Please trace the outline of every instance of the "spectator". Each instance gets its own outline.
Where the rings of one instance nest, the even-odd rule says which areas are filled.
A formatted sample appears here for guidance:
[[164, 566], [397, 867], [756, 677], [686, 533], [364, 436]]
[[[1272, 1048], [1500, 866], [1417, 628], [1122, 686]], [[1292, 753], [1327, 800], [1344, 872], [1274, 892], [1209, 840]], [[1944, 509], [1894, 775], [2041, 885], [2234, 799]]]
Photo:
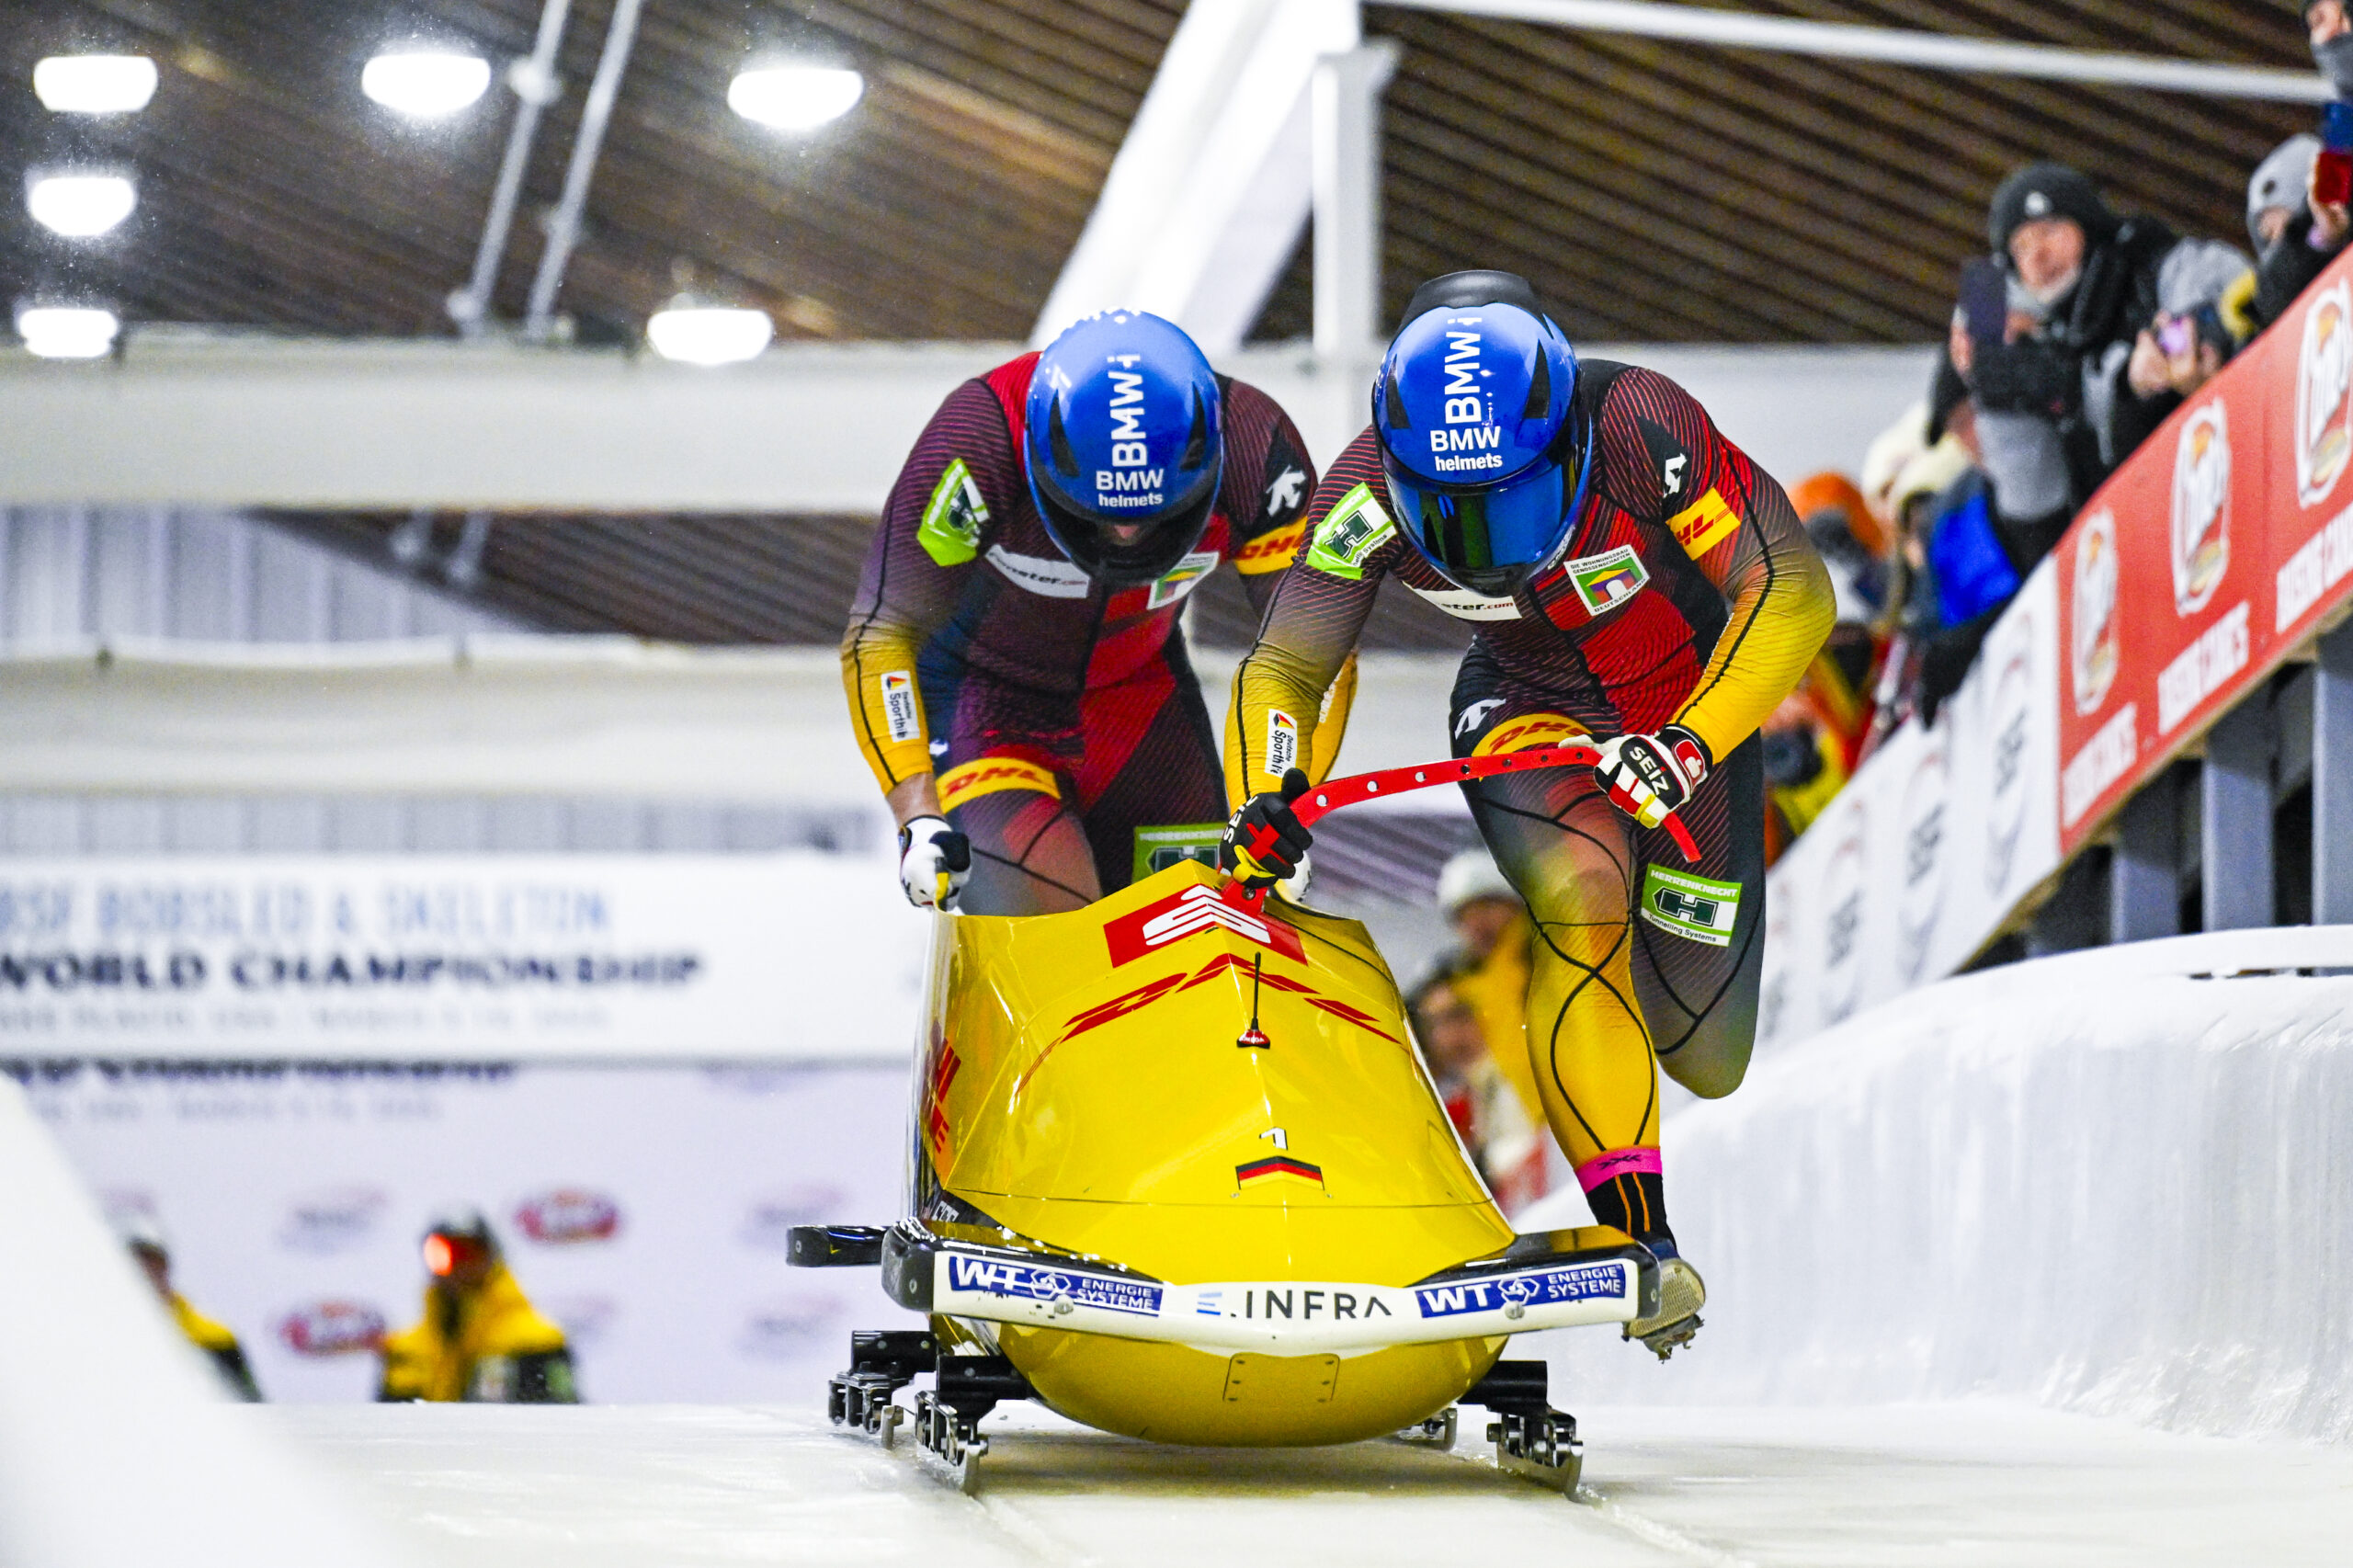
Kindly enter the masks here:
[[1518, 1094], [1530, 1122], [1542, 1124], [1544, 1115], [1527, 1044], [1525, 1013], [1534, 929], [1525, 905], [1483, 847], [1472, 847], [1454, 856], [1441, 869], [1438, 888], [1438, 903], [1459, 945], [1448, 963], [1451, 985], [1477, 1016], [1483, 1036], [1500, 1071]]
[[1891, 578], [1887, 532], [1856, 487], [1840, 474], [1825, 472], [1791, 486], [1790, 497], [1831, 574], [1839, 616], [1828, 640], [1795, 689], [1760, 728], [1769, 802], [1766, 850], [1768, 865], [1813, 819], [1850, 778], [1870, 728], [1873, 684], [1887, 639], [1873, 626], [1887, 608]]
[[1544, 1144], [1516, 1088], [1503, 1075], [1488, 1045], [1477, 1013], [1443, 971], [1417, 986], [1412, 999], [1416, 1036], [1446, 1110], [1498, 1203], [1507, 1216], [1544, 1191]]
[[[1889, 564], [1893, 574], [1901, 573], [1895, 548], [1898, 532], [1896, 517], [1892, 502], [1892, 489], [1909, 463], [1931, 445], [1927, 434], [1931, 412], [1927, 400], [1914, 403], [1869, 445], [1862, 462], [1860, 487], [1866, 501], [1890, 543]], [[1891, 583], [1891, 605], [1899, 596], [1900, 584]]]
[[[1988, 237], [2007, 278], [2007, 314], [1999, 333], [1956, 319], [1949, 341], [1950, 360], [1972, 393], [1990, 501], [2015, 535], [2053, 541], [2092, 491], [2180, 402], [2184, 367], [2160, 347], [2159, 334], [2218, 311], [2226, 292], [2252, 268], [2245, 255], [2221, 242], [2184, 239], [2154, 217], [2116, 215], [2089, 178], [2074, 169], [2046, 162], [2018, 170], [1998, 187], [1989, 209]], [[2200, 360], [2192, 351], [2186, 373], [2194, 374]]]
[[424, 1259], [429, 1274], [421, 1322], [384, 1341], [379, 1401], [577, 1403], [574, 1369], [563, 1328], [533, 1308], [505, 1263], [488, 1221], [477, 1210], [460, 1208], [434, 1220], [423, 1240]]
[[2302, 9], [2311, 48], [2317, 65], [2329, 81], [2338, 99], [2353, 102], [2353, 13], [2349, 13], [2346, 0], [2304, 0]]
[[173, 1285], [168, 1244], [161, 1229], [152, 1216], [127, 1216], [119, 1221], [119, 1232], [131, 1254], [181, 1332], [205, 1357], [231, 1397], [244, 1402], [258, 1402], [262, 1398], [240, 1343], [230, 1328], [198, 1312]]
[[1938, 522], [1966, 485], [1984, 483], [1961, 431], [1974, 432], [1972, 412], [1965, 401], [1945, 416], [1946, 428], [1935, 445], [1916, 454], [1888, 489], [1896, 526], [1895, 556], [1902, 585], [1891, 607], [1891, 644], [1881, 662], [1871, 732], [1860, 752], [1865, 757], [1918, 706], [1920, 680], [1927, 646], [1942, 629], [1938, 585], [1927, 551]]
[[2319, 138], [2306, 132], [2289, 139], [2260, 163], [2250, 181], [2247, 206], [2248, 229], [2259, 257], [2250, 315], [2255, 325], [2263, 328], [2279, 319], [2344, 247], [2353, 222], [2345, 205], [2320, 202], [2315, 179], [2321, 145]]

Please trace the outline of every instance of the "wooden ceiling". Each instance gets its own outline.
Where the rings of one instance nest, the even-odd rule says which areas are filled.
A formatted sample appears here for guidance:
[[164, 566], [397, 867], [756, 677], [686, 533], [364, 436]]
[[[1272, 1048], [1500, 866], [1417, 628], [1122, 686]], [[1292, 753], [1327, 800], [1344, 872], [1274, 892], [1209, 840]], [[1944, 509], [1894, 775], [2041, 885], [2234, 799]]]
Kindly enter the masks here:
[[[1569, 30], [1371, 5], [1364, 27], [1404, 45], [1386, 106], [1384, 279], [1392, 311], [1422, 277], [1474, 264], [1525, 271], [1583, 336], [1659, 341], [1905, 341], [1935, 333], [1960, 259], [1978, 245], [1985, 198], [2006, 169], [2040, 155], [2078, 163], [2127, 206], [2156, 211], [2188, 229], [2237, 238], [2245, 176], [2266, 150], [2313, 119], [2307, 108], [1927, 72]], [[1181, 10], [1177, 0], [649, 0], [562, 301], [588, 335], [627, 335], [688, 277], [768, 307], [789, 337], [1006, 339], [1025, 336], [1086, 215]], [[529, 51], [539, 0], [40, 0], [0, 18], [0, 143], [31, 164], [80, 155], [120, 159], [139, 171], [142, 210], [115, 238], [71, 244], [37, 231], [17, 200], [0, 201], [0, 277], [14, 292], [79, 283], [119, 299], [131, 317], [393, 335], [450, 331], [442, 301], [467, 277], [505, 137], [508, 97], [497, 91], [449, 124], [411, 129], [359, 95], [358, 65], [388, 40], [439, 38], [504, 59]], [[2310, 65], [2294, 11], [2281, 0], [2095, 0], [2062, 6], [2007, 0], [1763, 0], [1790, 15], [2223, 60]], [[779, 47], [838, 58], [867, 74], [869, 95], [848, 117], [805, 139], [764, 131], [726, 109], [725, 84], [748, 55]], [[94, 45], [150, 52], [165, 67], [155, 102], [141, 115], [97, 124], [47, 115], [28, 90], [34, 59]], [[552, 202], [612, 0], [575, 0], [562, 62], [568, 91], [545, 119], [526, 187], [527, 218]], [[1309, 312], [1304, 248], [1261, 320], [1260, 336], [1302, 335]], [[540, 245], [537, 223], [524, 222], [511, 244], [495, 303], [517, 316]]]
[[[1385, 108], [1383, 287], [1392, 314], [1419, 278], [1466, 266], [1504, 266], [1529, 275], [1574, 335], [1620, 341], [1894, 342], [1933, 337], [1947, 316], [1959, 263], [1982, 246], [1985, 199], [2006, 170], [2040, 155], [2073, 162], [2103, 181], [2120, 208], [2155, 211], [2188, 231], [2242, 240], [2245, 179], [2268, 149], [2313, 119], [2309, 108], [1947, 74], [1587, 33], [1368, 4], [1365, 30], [1404, 45]], [[584, 339], [625, 341], [684, 282], [767, 307], [785, 337], [1014, 339], [1025, 335], [1080, 230], [1183, 7], [1174, 0], [648, 0], [561, 304]], [[459, 41], [499, 60], [529, 52], [538, 0], [21, 0], [0, 16], [0, 165], [106, 158], [136, 167], [141, 210], [115, 236], [71, 244], [34, 228], [17, 199], [0, 200], [0, 293], [79, 287], [115, 299], [128, 317], [347, 335], [447, 335], [446, 298], [469, 274], [511, 110], [503, 90], [443, 126], [409, 129], [359, 94], [359, 65], [387, 41]], [[788, 552], [776, 518], [502, 520], [480, 589], [552, 627], [723, 639], [831, 641], [865, 521], [796, 518]], [[1747, 0], [1792, 16], [2217, 60], [2310, 67], [2295, 9], [2282, 0]], [[494, 312], [518, 317], [613, 0], [575, 0], [561, 65], [567, 90], [544, 120]], [[870, 88], [848, 117], [801, 139], [737, 119], [723, 103], [733, 72], [754, 53], [785, 49], [856, 65]], [[165, 68], [153, 105], [106, 123], [48, 116], [28, 88], [35, 59], [93, 47], [147, 52]], [[1263, 312], [1257, 336], [1303, 336], [1310, 312], [1304, 245]], [[282, 519], [378, 557], [393, 518]], [[1440, 634], [1404, 605], [1389, 632], [1415, 646]]]

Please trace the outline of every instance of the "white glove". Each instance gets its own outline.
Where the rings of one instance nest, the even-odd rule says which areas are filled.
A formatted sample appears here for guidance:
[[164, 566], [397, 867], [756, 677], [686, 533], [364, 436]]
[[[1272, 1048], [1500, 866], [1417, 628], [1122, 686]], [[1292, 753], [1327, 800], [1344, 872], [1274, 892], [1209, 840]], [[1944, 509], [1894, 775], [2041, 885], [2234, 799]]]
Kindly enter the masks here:
[[1612, 804], [1644, 828], [1655, 828], [1689, 799], [1711, 767], [1706, 749], [1694, 733], [1679, 726], [1670, 725], [1654, 734], [1636, 733], [1617, 737], [1602, 744], [1596, 771]]
[[953, 911], [971, 873], [972, 856], [969, 837], [937, 816], [922, 816], [911, 820], [897, 830], [902, 857], [898, 872], [907, 899], [915, 907]]

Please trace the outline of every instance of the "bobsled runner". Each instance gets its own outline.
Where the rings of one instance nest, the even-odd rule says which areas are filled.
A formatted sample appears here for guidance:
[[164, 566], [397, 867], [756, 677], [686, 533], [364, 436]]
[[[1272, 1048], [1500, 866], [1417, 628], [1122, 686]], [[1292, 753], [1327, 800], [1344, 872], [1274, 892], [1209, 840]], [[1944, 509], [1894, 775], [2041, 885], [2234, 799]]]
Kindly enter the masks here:
[[[914, 1098], [907, 1216], [888, 1227], [805, 1226], [792, 1234], [790, 1260], [803, 1267], [877, 1266], [886, 1295], [928, 1319], [928, 1328], [854, 1334], [850, 1365], [828, 1388], [831, 1419], [889, 1440], [910, 1417], [921, 1450], [970, 1491], [989, 1444], [977, 1425], [999, 1402], [1032, 1399], [1095, 1428], [1163, 1443], [1249, 1446], [1332, 1444], [1392, 1434], [1452, 1444], [1459, 1403], [1487, 1408], [1499, 1464], [1573, 1492], [1581, 1462], [1574, 1419], [1550, 1405], [1545, 1363], [1501, 1358], [1511, 1335], [1540, 1329], [1628, 1322], [1657, 1312], [1657, 1264], [1631, 1237], [1604, 1226], [1515, 1235], [1468, 1156], [1421, 1062], [1395, 981], [1360, 924], [1252, 892], [1199, 862], [1182, 861], [1075, 913], [1025, 917], [942, 916], [937, 922]], [[1493, 771], [1590, 759], [1590, 747], [1563, 746], [1336, 779], [1294, 803], [1304, 822], [1357, 801]], [[895, 1397], [927, 1374], [910, 1412]]]

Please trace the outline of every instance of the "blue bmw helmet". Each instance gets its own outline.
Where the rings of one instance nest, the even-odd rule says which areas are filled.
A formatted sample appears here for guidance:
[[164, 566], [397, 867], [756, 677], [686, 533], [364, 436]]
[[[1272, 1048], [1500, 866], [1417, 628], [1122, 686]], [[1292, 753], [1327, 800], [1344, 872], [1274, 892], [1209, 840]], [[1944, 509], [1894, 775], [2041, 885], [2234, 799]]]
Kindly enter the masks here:
[[1408, 540], [1435, 569], [1461, 588], [1494, 597], [1509, 597], [1557, 561], [1571, 536], [1590, 477], [1591, 419], [1574, 407], [1579, 362], [1561, 329], [1543, 314], [1527, 280], [1502, 271], [1465, 271], [1427, 281], [1414, 295], [1373, 387], [1373, 416], [1384, 476]]
[[1142, 312], [1107, 312], [1082, 320], [1059, 335], [1037, 361], [1027, 396], [1024, 460], [1035, 501], [1046, 529], [1070, 560], [1095, 579], [1113, 586], [1141, 585], [1165, 576], [1199, 545], [1211, 517], [1222, 471], [1220, 387], [1206, 359], [1189, 337], [1171, 323]]

